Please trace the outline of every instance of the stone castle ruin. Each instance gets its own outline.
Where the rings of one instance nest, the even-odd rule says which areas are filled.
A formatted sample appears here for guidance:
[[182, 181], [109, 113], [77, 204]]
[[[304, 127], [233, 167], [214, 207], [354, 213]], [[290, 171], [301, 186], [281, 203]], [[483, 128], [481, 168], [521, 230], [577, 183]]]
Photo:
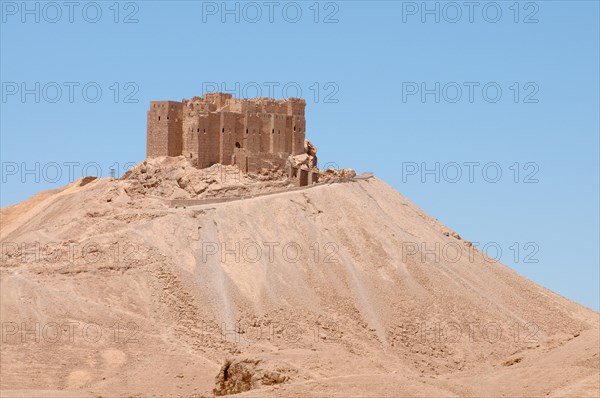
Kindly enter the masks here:
[[190, 159], [197, 168], [206, 168], [218, 163], [224, 165], [237, 165], [243, 173], [255, 173], [263, 169], [281, 168], [287, 171], [289, 177], [295, 179], [298, 185], [306, 185], [317, 182], [319, 173], [316, 167], [316, 148], [309, 142], [305, 140], [305, 100], [297, 98], [278, 100], [268, 98], [234, 99], [231, 94], [221, 93], [208, 93], [203, 96], [181, 101], [152, 101], [147, 116], [147, 157], [172, 156], [183, 156]]

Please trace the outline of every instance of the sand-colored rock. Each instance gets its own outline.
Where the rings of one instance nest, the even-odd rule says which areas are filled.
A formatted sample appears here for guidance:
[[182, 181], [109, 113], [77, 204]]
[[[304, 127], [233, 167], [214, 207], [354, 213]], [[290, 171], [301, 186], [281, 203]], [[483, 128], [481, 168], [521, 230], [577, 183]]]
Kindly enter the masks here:
[[[124, 178], [77, 181], [61, 189], [45, 192], [18, 204], [1, 209], [0, 315], [2, 334], [0, 387], [3, 397], [44, 396], [209, 396], [240, 391], [239, 397], [458, 396], [599, 396], [599, 315], [524, 278], [505, 266], [488, 260], [461, 236], [425, 213], [377, 178], [337, 178], [330, 183], [282, 193], [289, 185], [284, 174], [244, 175], [235, 182], [189, 170], [181, 158], [159, 158], [138, 165]], [[163, 199], [237, 196], [243, 199], [222, 203], [172, 208]], [[413, 251], [425, 242], [428, 248], [451, 245], [461, 253], [458, 262]], [[228, 362], [234, 378], [225, 380], [224, 365]], [[262, 191], [274, 194], [251, 198]]]

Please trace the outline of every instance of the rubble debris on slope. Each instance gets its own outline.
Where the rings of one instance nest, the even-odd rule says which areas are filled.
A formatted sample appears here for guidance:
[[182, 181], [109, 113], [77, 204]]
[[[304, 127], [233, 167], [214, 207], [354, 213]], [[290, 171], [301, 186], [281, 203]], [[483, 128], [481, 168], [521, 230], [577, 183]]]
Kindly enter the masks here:
[[272, 168], [263, 168], [259, 169], [256, 173], [250, 173], [247, 175], [248, 179], [258, 181], [268, 181], [281, 180], [286, 178], [287, 176], [286, 172], [276, 165]]
[[462, 240], [461, 236], [455, 232], [445, 231], [444, 230], [443, 235], [450, 237], [450, 236], [458, 240]]
[[460, 241], [464, 241], [464, 244], [469, 247], [471, 247], [473, 246], [472, 242], [465, 240], [457, 233], [455, 232], [445, 231], [444, 230], [443, 235], [448, 237], [452, 237]]
[[156, 196], [169, 199], [185, 199], [208, 198], [236, 195], [241, 195], [263, 189], [268, 189], [272, 187], [281, 187], [289, 185], [285, 171], [279, 169], [267, 170], [261, 170], [255, 174], [243, 174], [237, 166], [216, 164], [204, 169], [198, 169], [184, 156], [176, 157], [160, 157], [147, 159], [127, 171], [121, 180], [128, 184], [126, 191], [129, 196]]
[[352, 169], [350, 168], [338, 169], [328, 168], [322, 172], [325, 178], [353, 178], [356, 176], [356, 172]]
[[[335, 180], [341, 180], [353, 178], [357, 174], [351, 169], [328, 169], [321, 173], [317, 168], [316, 149], [312, 143], [306, 142], [308, 153], [288, 157], [285, 167], [275, 165], [250, 173], [244, 173], [235, 165], [226, 165], [216, 164], [204, 169], [199, 169], [195, 167], [192, 160], [183, 156], [149, 158], [131, 168], [118, 180], [127, 196], [131, 198], [148, 196], [169, 199], [205, 199], [250, 196], [262, 193], [280, 191], [297, 185], [297, 178], [289, 176], [290, 167], [298, 169], [308, 170], [318, 177], [311, 182], [323, 182]], [[106, 200], [111, 202], [111, 197]]]
[[299, 154], [301, 155], [290, 156], [288, 159], [288, 164], [294, 167], [302, 168], [307, 169], [317, 169], [316, 159], [307, 154]]
[[227, 359], [221, 368], [215, 379], [216, 385], [212, 392], [217, 396], [236, 394], [265, 386], [283, 383], [291, 379], [289, 374], [293, 369], [285, 368], [280, 366], [273, 370], [264, 369], [260, 364], [261, 360], [246, 359], [238, 360]]
[[297, 155], [289, 156], [287, 163], [288, 167], [289, 166], [305, 169], [313, 170], [317, 170], [317, 158], [316, 156], [317, 150], [316, 146], [306, 139], [304, 142], [304, 147], [305, 153]]

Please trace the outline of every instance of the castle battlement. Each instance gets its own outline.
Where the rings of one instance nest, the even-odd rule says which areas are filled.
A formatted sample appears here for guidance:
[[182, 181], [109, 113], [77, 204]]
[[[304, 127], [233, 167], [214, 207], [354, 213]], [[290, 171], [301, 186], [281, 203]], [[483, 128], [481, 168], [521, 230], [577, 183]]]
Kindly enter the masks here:
[[147, 157], [170, 156], [184, 156], [191, 159], [198, 168], [205, 168], [217, 163], [225, 165], [236, 164], [245, 172], [254, 171], [265, 166], [265, 162], [284, 167], [288, 156], [304, 154], [305, 129], [306, 125], [304, 113], [306, 104], [303, 99], [295, 98], [280, 100], [269, 98], [237, 99], [226, 93], [208, 93], [201, 97], [195, 97], [180, 101], [151, 101], [147, 116]]

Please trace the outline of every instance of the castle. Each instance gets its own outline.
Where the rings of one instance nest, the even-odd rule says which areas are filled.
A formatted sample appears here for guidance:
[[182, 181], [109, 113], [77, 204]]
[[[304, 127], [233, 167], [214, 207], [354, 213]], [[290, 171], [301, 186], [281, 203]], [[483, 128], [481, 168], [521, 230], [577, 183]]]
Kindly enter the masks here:
[[190, 159], [197, 168], [205, 168], [217, 163], [224, 165], [236, 165], [245, 173], [258, 171], [262, 168], [287, 168], [289, 176], [300, 179], [299, 186], [314, 182], [318, 177], [317, 173], [290, 165], [287, 158], [308, 153], [305, 147], [305, 100], [297, 98], [278, 100], [268, 98], [234, 99], [231, 94], [221, 93], [208, 93], [203, 96], [181, 101], [152, 101], [147, 116], [147, 157], [170, 156], [184, 156]]

